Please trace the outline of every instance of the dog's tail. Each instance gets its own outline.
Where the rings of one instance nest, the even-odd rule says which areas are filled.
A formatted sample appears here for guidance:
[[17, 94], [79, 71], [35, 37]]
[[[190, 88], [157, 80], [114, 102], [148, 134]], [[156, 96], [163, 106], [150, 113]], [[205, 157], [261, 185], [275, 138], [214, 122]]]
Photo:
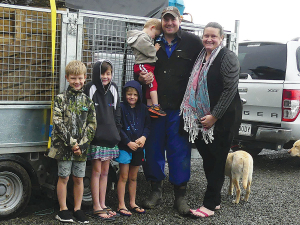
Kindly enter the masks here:
[[249, 153], [248, 158], [249, 158], [248, 160], [244, 160], [243, 163], [244, 164], [243, 169], [243, 176], [242, 181], [243, 187], [246, 191], [249, 181], [251, 184], [252, 177], [253, 163], [253, 159], [251, 155]]

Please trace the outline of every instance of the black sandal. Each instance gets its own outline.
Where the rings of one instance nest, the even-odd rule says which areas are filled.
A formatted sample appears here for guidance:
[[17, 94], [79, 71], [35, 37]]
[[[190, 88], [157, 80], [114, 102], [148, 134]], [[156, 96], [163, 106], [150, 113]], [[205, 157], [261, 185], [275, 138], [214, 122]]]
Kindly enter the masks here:
[[[145, 214], [146, 211], [145, 211], [146, 210], [138, 206], [135, 207], [131, 208], [130, 210], [133, 212], [140, 214]], [[144, 210], [144, 211], [141, 211], [143, 212], [137, 210], [137, 209]]]
[[111, 214], [110, 212], [115, 212], [109, 207], [104, 208], [102, 209], [105, 210], [109, 215], [113, 215], [113, 217], [118, 217], [121, 215], [117, 212], [116, 211], [116, 215]]
[[95, 212], [94, 210], [92, 216], [95, 218], [99, 218], [105, 221], [111, 221], [116, 219], [112, 217], [110, 217], [106, 218], [99, 215], [103, 214], [110, 215], [106, 210], [96, 210]]

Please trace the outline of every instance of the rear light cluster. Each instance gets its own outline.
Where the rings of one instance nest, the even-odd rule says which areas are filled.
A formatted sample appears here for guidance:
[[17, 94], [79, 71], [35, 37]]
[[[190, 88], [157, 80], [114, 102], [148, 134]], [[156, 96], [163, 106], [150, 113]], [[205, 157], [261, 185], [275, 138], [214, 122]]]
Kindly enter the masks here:
[[300, 106], [300, 90], [283, 90], [282, 107], [282, 121], [288, 122], [292, 122], [295, 121], [299, 114]]

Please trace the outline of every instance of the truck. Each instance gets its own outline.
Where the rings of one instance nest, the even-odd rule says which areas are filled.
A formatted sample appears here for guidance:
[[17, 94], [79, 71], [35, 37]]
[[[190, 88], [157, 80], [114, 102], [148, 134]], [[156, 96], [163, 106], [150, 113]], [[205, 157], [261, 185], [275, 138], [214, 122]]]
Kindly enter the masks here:
[[[66, 63], [75, 59], [81, 60], [87, 67], [88, 81], [91, 77], [93, 62], [101, 58], [110, 59], [114, 65], [114, 80], [121, 91], [123, 85], [128, 81], [133, 79], [134, 56], [126, 41], [126, 32], [131, 29], [141, 29], [150, 16], [146, 17], [95, 11], [84, 9], [64, 9], [56, 11], [56, 29], [54, 70], [52, 74], [51, 9], [4, 4], [0, 4], [0, 53], [1, 57], [0, 62], [1, 73], [0, 84], [0, 219], [17, 216], [27, 205], [33, 193], [44, 192], [48, 197], [56, 198], [57, 169], [56, 160], [49, 158], [45, 156], [49, 139], [51, 110], [51, 104], [54, 96], [65, 90], [67, 85], [64, 74]], [[84, 185], [83, 205], [90, 206], [92, 202], [90, 188], [91, 164], [88, 160]], [[183, 21], [181, 28], [201, 36], [204, 26]], [[225, 31], [226, 39], [226, 45], [234, 52], [237, 48], [237, 33]], [[113, 188], [116, 181], [116, 175], [115, 166], [111, 164], [109, 176], [109, 187]], [[153, 11], [152, 16], [161, 14], [160, 10], [165, 7], [165, 1], [161, 4], [147, 8]], [[67, 186], [71, 191], [72, 184]]]
[[280, 150], [284, 148], [290, 148], [296, 140], [300, 140], [300, 118], [299, 114], [300, 110], [300, 38], [296, 38], [287, 42], [255, 41], [247, 41], [239, 43], [238, 57], [241, 65], [241, 73], [239, 83], [239, 91], [243, 106], [242, 123], [240, 127], [239, 134], [235, 139], [234, 144], [235, 148], [244, 149], [254, 156], [260, 153], [263, 148], [275, 150]]

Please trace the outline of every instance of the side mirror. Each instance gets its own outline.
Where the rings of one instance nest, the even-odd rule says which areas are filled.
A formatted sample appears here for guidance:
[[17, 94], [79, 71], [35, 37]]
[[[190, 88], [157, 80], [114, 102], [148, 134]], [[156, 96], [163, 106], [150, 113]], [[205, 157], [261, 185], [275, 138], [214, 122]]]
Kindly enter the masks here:
[[252, 77], [247, 73], [240, 73], [239, 78], [240, 79], [252, 79]]

